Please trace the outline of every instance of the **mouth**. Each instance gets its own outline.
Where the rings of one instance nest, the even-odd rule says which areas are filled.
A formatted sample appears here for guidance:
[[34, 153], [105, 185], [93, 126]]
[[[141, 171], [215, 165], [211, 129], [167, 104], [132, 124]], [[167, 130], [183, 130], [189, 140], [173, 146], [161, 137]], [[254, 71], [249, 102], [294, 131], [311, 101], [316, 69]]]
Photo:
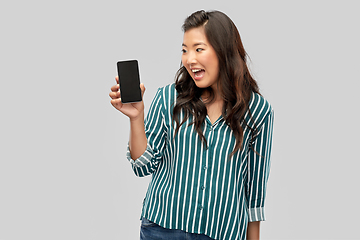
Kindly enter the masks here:
[[191, 69], [191, 72], [192, 70], [194, 80], [199, 80], [203, 78], [205, 73], [205, 70], [203, 69]]

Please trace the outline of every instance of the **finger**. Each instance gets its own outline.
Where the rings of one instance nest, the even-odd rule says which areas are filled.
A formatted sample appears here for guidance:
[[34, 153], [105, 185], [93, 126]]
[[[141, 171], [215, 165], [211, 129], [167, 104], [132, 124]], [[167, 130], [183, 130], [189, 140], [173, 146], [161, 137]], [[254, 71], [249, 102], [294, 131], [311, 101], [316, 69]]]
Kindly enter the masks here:
[[112, 99], [115, 99], [120, 98], [120, 92], [118, 91], [114, 92], [110, 92], [109, 95]]
[[115, 78], [115, 79], [117, 83], [118, 85], [119, 83], [119, 79], [117, 75]]
[[123, 104], [122, 105], [121, 98], [116, 98], [118, 99], [113, 99], [110, 101], [113, 106], [119, 110], [121, 109]]
[[111, 91], [115, 92], [119, 91], [119, 84], [118, 84], [116, 85], [115, 85], [111, 87]]

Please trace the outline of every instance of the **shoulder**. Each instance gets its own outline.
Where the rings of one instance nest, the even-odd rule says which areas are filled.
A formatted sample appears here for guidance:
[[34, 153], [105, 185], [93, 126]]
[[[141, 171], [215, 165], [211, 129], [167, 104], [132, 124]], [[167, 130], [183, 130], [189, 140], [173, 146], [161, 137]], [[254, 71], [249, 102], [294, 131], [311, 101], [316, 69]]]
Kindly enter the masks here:
[[174, 102], [176, 98], [176, 94], [175, 83], [172, 83], [158, 88], [154, 99], [158, 100], [163, 106], [166, 109], [170, 109]]
[[267, 117], [273, 113], [273, 109], [270, 103], [261, 95], [253, 92], [249, 102], [249, 111], [250, 113], [252, 118], [252, 122], [257, 126], [261, 125]]
[[252, 92], [252, 94], [249, 103], [249, 108], [254, 114], [255, 112], [262, 113], [272, 112], [272, 107], [270, 103], [261, 95], [257, 93]]
[[158, 88], [158, 93], [160, 92], [162, 94], [167, 96], [170, 95], [174, 94], [175, 91], [176, 93], [175, 87], [175, 83], [171, 83], [173, 84], [169, 84]]

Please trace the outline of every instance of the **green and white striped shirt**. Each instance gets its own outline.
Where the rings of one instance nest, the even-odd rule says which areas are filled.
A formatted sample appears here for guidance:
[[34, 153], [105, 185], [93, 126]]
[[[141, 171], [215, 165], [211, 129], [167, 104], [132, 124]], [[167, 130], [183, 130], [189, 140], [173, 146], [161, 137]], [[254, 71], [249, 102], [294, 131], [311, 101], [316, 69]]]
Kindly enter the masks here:
[[[249, 127], [244, 129], [243, 149], [238, 151], [229, 159], [229, 155], [235, 147], [235, 137], [231, 129], [221, 117], [212, 125], [208, 116], [204, 124], [203, 133], [207, 141], [207, 147], [203, 144], [194, 128], [194, 124], [189, 125], [193, 120], [192, 115], [180, 128], [178, 134], [174, 136], [174, 125], [172, 121], [172, 111], [176, 101], [177, 93], [173, 84], [161, 88], [159, 88], [149, 110], [145, 123], [145, 130], [148, 142], [146, 152], [136, 160], [132, 160], [128, 149], [127, 156], [136, 175], [140, 177], [152, 174], [152, 179], [149, 185], [143, 205], [142, 216], [165, 228], [182, 230], [188, 232], [208, 235], [212, 238], [221, 240], [246, 239], [247, 226], [249, 221], [264, 221], [264, 202], [267, 182], [269, 174], [273, 124], [273, 111], [271, 105], [260, 95], [253, 93], [248, 105], [254, 121], [250, 120], [248, 112], [245, 116], [245, 120], [250, 127], [255, 125], [258, 131], [256, 137], [252, 139]], [[184, 114], [180, 113], [180, 123]]]

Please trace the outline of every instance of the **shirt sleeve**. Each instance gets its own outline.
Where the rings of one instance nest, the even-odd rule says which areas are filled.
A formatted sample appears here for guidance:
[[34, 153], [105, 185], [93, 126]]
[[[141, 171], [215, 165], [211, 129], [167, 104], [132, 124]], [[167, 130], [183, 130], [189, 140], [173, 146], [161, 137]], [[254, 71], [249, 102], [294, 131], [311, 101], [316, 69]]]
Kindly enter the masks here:
[[248, 208], [249, 222], [258, 221], [265, 221], [264, 200], [265, 202], [266, 187], [269, 174], [270, 166], [270, 158], [272, 143], [273, 123], [274, 117], [274, 113], [272, 109], [265, 118], [255, 139], [252, 144], [252, 148], [250, 148], [248, 156], [248, 177], [247, 192]]
[[162, 158], [163, 149], [165, 145], [166, 133], [167, 133], [166, 128], [164, 122], [164, 109], [163, 92], [161, 88], [157, 92], [152, 102], [146, 118], [144, 123], [145, 125], [145, 131], [147, 139], [147, 147], [144, 153], [137, 159], [132, 160], [128, 144], [127, 151], [127, 159], [131, 164], [134, 172], [136, 176], [143, 177], [151, 174], [155, 172]]

